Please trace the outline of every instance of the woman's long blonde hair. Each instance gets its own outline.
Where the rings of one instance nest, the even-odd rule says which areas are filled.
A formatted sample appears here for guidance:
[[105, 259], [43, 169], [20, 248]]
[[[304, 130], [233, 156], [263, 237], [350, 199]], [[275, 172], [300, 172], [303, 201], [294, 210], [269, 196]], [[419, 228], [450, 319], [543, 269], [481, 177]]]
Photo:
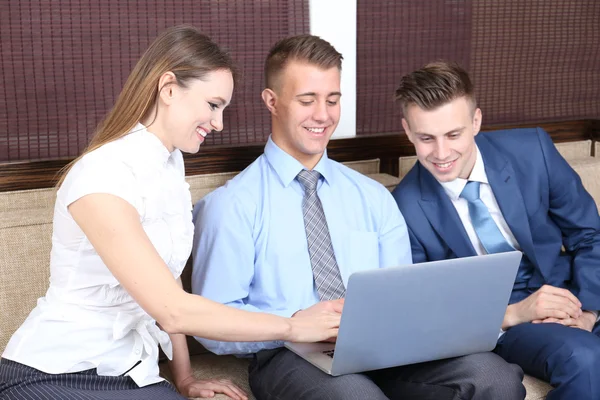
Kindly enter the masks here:
[[191, 80], [204, 78], [209, 73], [218, 70], [229, 70], [235, 76], [235, 68], [230, 56], [208, 37], [192, 26], [182, 25], [170, 28], [161, 33], [153, 42], [137, 63], [128, 78], [113, 107], [98, 126], [90, 142], [81, 155], [71, 162], [60, 171], [57, 187], [61, 185], [71, 167], [85, 155], [105, 144], [118, 139], [128, 134], [137, 123], [149, 116], [155, 105], [160, 91], [158, 87], [159, 80], [164, 73], [170, 71], [175, 75], [178, 86], [186, 87]]

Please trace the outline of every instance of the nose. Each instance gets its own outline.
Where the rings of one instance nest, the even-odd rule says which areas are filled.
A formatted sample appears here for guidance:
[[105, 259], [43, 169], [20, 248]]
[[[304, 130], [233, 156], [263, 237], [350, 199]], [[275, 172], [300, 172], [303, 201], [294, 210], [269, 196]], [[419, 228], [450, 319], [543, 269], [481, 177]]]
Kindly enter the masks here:
[[451, 151], [445, 138], [440, 138], [436, 143], [436, 158], [439, 160], [445, 160], [450, 156], [451, 152]]
[[220, 115], [215, 118], [211, 120], [211, 125], [215, 131], [219, 132], [222, 131], [223, 127], [223, 122], [222, 115]]
[[328, 120], [329, 116], [326, 101], [317, 101], [316, 104], [313, 114], [313, 119], [316, 121], [323, 122]]

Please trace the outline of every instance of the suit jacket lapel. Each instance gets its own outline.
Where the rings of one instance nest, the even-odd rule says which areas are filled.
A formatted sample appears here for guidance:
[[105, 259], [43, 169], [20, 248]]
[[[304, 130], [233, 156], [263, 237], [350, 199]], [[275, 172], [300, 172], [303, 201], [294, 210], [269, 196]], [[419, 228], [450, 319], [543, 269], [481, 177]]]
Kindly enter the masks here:
[[504, 218], [511, 231], [525, 254], [534, 265], [538, 266], [535, 254], [534, 247], [527, 215], [522, 194], [513, 169], [510, 163], [498, 153], [498, 150], [493, 147], [485, 137], [477, 137], [477, 144], [482, 155], [484, 162], [486, 174], [495, 197]]
[[434, 229], [451, 250], [455, 253], [457, 257], [467, 257], [477, 255], [471, 243], [455, 208], [443, 188], [425, 168], [418, 164], [420, 181], [422, 190], [422, 197], [419, 201], [420, 206]]

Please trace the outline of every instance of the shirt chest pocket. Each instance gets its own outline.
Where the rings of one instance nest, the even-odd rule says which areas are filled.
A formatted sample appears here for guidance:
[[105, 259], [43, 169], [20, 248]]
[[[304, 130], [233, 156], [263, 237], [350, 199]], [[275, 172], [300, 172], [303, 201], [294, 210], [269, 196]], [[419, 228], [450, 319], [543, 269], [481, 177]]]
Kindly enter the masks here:
[[348, 278], [354, 272], [379, 268], [379, 241], [377, 232], [357, 231], [350, 230], [345, 233], [344, 250], [341, 259], [337, 262], [340, 264], [340, 268], [344, 283], [347, 285]]

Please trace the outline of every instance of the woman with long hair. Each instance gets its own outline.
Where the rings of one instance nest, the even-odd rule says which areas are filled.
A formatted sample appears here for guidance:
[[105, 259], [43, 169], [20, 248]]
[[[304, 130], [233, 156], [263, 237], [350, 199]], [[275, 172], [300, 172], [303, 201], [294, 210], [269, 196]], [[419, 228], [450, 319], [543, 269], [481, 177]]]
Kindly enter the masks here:
[[[0, 399], [107, 399], [174, 400], [189, 396], [213, 397], [215, 393], [224, 393], [234, 399], [246, 399], [246, 393], [227, 380], [200, 381], [193, 378], [185, 334], [223, 341], [320, 341], [337, 335], [339, 315], [326, 312], [289, 318], [238, 310], [183, 291], [179, 277], [191, 252], [193, 231], [191, 196], [185, 178], [182, 152], [196, 153], [209, 132], [223, 129], [222, 115], [232, 96], [235, 69], [228, 54], [193, 27], [179, 26], [165, 31], [154, 41], [135, 66], [113, 108], [99, 126], [87, 149], [66, 169], [59, 182], [54, 214], [49, 289], [11, 339], [0, 361]], [[176, 388], [160, 378], [158, 365], [159, 345], [169, 358]]]

